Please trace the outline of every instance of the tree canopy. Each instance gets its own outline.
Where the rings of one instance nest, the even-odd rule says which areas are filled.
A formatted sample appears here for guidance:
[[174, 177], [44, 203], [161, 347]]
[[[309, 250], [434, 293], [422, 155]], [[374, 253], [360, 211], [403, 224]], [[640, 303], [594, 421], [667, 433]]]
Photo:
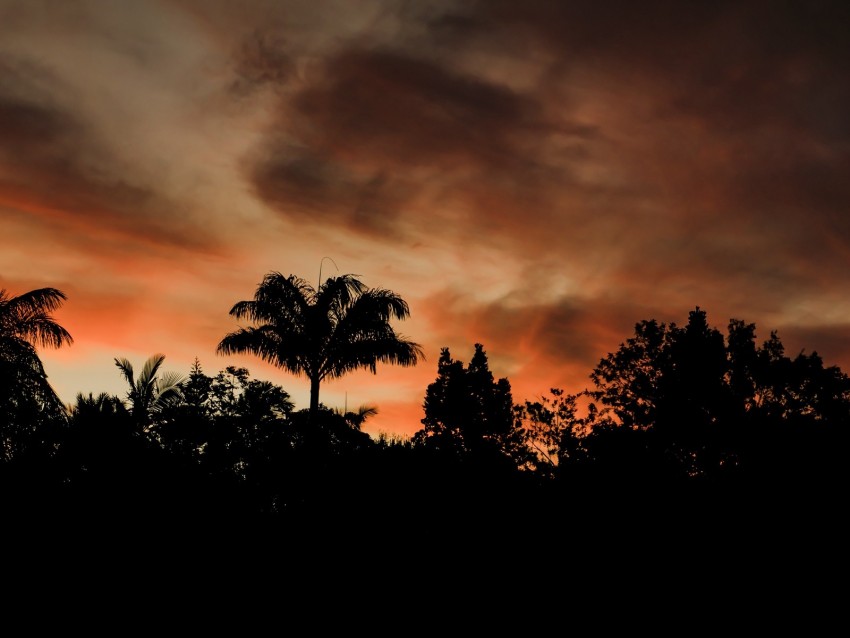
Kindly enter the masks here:
[[[49, 316], [65, 297], [51, 288], [14, 298], [0, 293], [0, 427], [3, 449], [0, 484], [23, 502], [139, 516], [192, 516], [202, 513], [308, 521], [390, 520], [402, 511], [427, 522], [544, 520], [590, 512], [599, 504], [632, 515], [658, 495], [671, 496], [652, 512], [663, 513], [673, 503], [737, 502], [747, 507], [753, 498], [772, 498], [784, 508], [791, 494], [806, 504], [816, 497], [831, 498], [848, 477], [844, 457], [850, 433], [850, 378], [836, 366], [827, 366], [816, 351], [789, 356], [777, 332], [758, 342], [755, 324], [731, 318], [723, 331], [711, 325], [706, 312], [697, 306], [682, 325], [645, 320], [589, 373], [590, 386], [571, 395], [553, 387], [548, 395], [515, 403], [509, 379], [493, 375], [484, 345], [476, 343], [468, 364], [442, 348], [434, 380], [425, 388], [420, 427], [411, 437], [370, 436], [362, 427], [378, 406], [332, 410], [318, 403], [318, 382], [361, 368], [374, 372], [381, 361], [411, 366], [423, 357], [420, 346], [395, 333], [389, 321], [409, 316], [407, 304], [390, 291], [370, 290], [351, 275], [328, 279], [318, 291], [297, 278], [267, 275], [253, 300], [234, 305], [232, 315], [255, 323], [226, 336], [217, 352], [250, 352], [311, 379], [311, 408], [297, 411], [287, 390], [271, 382], [252, 378], [246, 368], [230, 365], [208, 377], [197, 358], [186, 375], [162, 371], [165, 355], [153, 355], [138, 371], [127, 359], [114, 359], [128, 386], [126, 397], [89, 393], [65, 409], [50, 388], [35, 346], [70, 344], [70, 335]], [[32, 499], [22, 486], [38, 485], [43, 491]]]
[[294, 375], [305, 375], [310, 381], [310, 415], [315, 419], [319, 409], [319, 388], [322, 380], [336, 378], [363, 367], [376, 374], [378, 362], [411, 367], [424, 357], [421, 346], [396, 333], [390, 322], [394, 319], [403, 320], [410, 315], [408, 304], [397, 294], [385, 289], [369, 288], [354, 275], [349, 274], [329, 278], [316, 290], [305, 280], [294, 275], [284, 276], [277, 271], [266, 275], [256, 289], [253, 299], [236, 303], [229, 313], [237, 319], [247, 319], [256, 325], [241, 328], [224, 336], [216, 350], [221, 354], [252, 353]]

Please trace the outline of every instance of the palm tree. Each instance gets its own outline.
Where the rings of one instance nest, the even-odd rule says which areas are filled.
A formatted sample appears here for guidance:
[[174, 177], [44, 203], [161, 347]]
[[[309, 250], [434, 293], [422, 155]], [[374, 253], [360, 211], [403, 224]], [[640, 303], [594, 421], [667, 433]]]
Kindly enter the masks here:
[[319, 408], [319, 388], [322, 380], [336, 378], [360, 368], [368, 369], [375, 375], [377, 362], [409, 366], [415, 365], [424, 355], [420, 345], [397, 335], [390, 324], [392, 318], [402, 320], [409, 316], [409, 305], [395, 293], [384, 289], [369, 289], [354, 275], [348, 274], [327, 279], [317, 290], [303, 279], [292, 275], [285, 277], [277, 271], [265, 276], [256, 291], [253, 299], [236, 303], [230, 311], [230, 316], [255, 322], [256, 326], [240, 328], [224, 337], [217, 347], [218, 354], [252, 353], [294, 375], [305, 375], [310, 381], [310, 422], [315, 423]]
[[355, 411], [351, 411], [336, 409], [334, 409], [334, 413], [341, 417], [353, 428], [360, 431], [363, 424], [368, 418], [378, 415], [378, 409], [376, 406], [368, 405], [362, 405]]
[[33, 344], [57, 348], [74, 342], [68, 331], [54, 321], [50, 313], [58, 309], [67, 298], [62, 291], [52, 288], [35, 289], [16, 297], [10, 297], [5, 289], [0, 289], [0, 353], [5, 355], [11, 352], [34, 348]]
[[37, 346], [59, 347], [73, 343], [73, 339], [68, 331], [57, 323], [50, 314], [61, 306], [66, 299], [65, 293], [53, 288], [43, 288], [30, 291], [15, 297], [9, 295], [5, 289], [0, 289], [0, 425], [0, 458], [9, 459], [18, 452], [28, 434], [33, 434], [36, 427], [44, 418], [64, 417], [62, 404], [47, 380], [47, 376], [37, 352]]
[[137, 424], [144, 430], [148, 430], [153, 416], [160, 413], [164, 408], [182, 399], [183, 395], [181, 386], [186, 379], [183, 375], [173, 372], [164, 372], [161, 376], [157, 376], [165, 358], [165, 354], [154, 354], [146, 360], [138, 378], [135, 378], [133, 365], [125, 358], [115, 358], [115, 363], [130, 386], [127, 396], [133, 417]]
[[120, 397], [103, 392], [95, 397], [91, 392], [87, 396], [82, 393], [78, 393], [76, 397], [76, 402], [71, 410], [72, 418], [79, 420], [93, 419], [98, 418], [113, 418], [123, 414], [127, 414], [127, 409]]

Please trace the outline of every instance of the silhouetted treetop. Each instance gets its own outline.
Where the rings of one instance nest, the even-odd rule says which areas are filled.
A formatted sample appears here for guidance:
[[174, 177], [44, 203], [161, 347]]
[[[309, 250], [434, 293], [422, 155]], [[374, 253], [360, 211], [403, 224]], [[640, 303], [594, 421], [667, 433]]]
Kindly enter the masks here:
[[58, 309], [66, 299], [65, 293], [53, 288], [40, 288], [13, 297], [4, 289], [0, 290], [0, 461], [12, 459], [26, 449], [44, 442], [39, 432], [49, 425], [64, 421], [66, 416], [64, 407], [47, 380], [47, 375], [37, 352], [37, 346], [58, 347], [74, 343], [70, 333], [55, 321], [50, 313]]
[[183, 375], [175, 372], [159, 372], [165, 358], [165, 354], [154, 354], [145, 361], [141, 370], [136, 377], [133, 365], [125, 358], [115, 358], [115, 364], [129, 385], [127, 399], [130, 404], [130, 411], [137, 424], [142, 428], [148, 428], [155, 417], [170, 404], [183, 400], [182, 385], [186, 379]]
[[597, 426], [615, 425], [652, 434], [645, 442], [662, 448], [665, 455], [675, 459], [691, 476], [739, 468], [745, 457], [752, 458], [758, 453], [754, 436], [768, 434], [762, 428], [772, 424], [774, 434], [805, 424], [844, 428], [850, 427], [850, 379], [837, 366], [825, 367], [816, 352], [788, 358], [776, 331], [759, 348], [756, 344], [755, 326], [738, 319], [730, 319], [726, 336], [708, 325], [706, 313], [698, 307], [690, 313], [686, 327], [649, 320], [636, 323], [634, 336], [622, 343], [617, 351], [602, 359], [590, 376], [596, 388], [588, 393], [602, 405]]
[[217, 347], [218, 354], [252, 353], [290, 373], [307, 376], [311, 384], [310, 414], [315, 418], [319, 407], [319, 386], [324, 379], [339, 377], [356, 369], [365, 368], [375, 373], [378, 362], [408, 366], [414, 365], [424, 356], [421, 346], [396, 333], [390, 323], [392, 319], [406, 319], [409, 315], [409, 305], [393, 291], [377, 288], [370, 289], [354, 275], [348, 274], [328, 278], [317, 290], [301, 277], [272, 272], [265, 276], [257, 288], [253, 299], [237, 302], [229, 313], [237, 319], [247, 319], [256, 325], [241, 328], [225, 336]]
[[511, 459], [517, 466], [524, 466], [528, 459], [529, 453], [515, 419], [510, 382], [505, 378], [495, 380], [490, 368], [487, 356], [481, 344], [475, 344], [475, 350], [468, 366], [452, 358], [448, 348], [443, 348], [438, 362], [437, 379], [427, 387], [424, 403], [425, 417], [421, 420], [424, 427], [413, 436], [413, 443], [444, 452], [461, 459], [490, 460], [500, 457]]
[[41, 288], [13, 297], [4, 289], [0, 289], [0, 348], [7, 348], [11, 342], [25, 342], [34, 346], [59, 347], [72, 344], [73, 339], [69, 332], [56, 322], [50, 313], [58, 309], [67, 298], [63, 292], [54, 288]]

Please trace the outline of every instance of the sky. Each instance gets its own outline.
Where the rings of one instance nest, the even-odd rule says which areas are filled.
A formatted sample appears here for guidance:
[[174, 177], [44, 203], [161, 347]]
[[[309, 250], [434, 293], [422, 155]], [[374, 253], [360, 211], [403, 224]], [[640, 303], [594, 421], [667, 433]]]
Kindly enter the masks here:
[[421, 428], [422, 402], [443, 346], [466, 363], [481, 342], [495, 376], [510, 379], [515, 403], [539, 397], [555, 386], [571, 392], [588, 388], [591, 369], [647, 319], [683, 324], [697, 305], [722, 332], [732, 317], [756, 324], [760, 342], [776, 329], [789, 354], [817, 351], [827, 364], [850, 368], [850, 4], [843, 2], [731, 2], [476, 0], [137, 0], [133, 2], [0, 0], [0, 286], [13, 295], [41, 287], [57, 287], [69, 297], [54, 318], [75, 337], [71, 347], [40, 351], [50, 382], [67, 404], [80, 392], [126, 392], [113, 358], [125, 357], [139, 367], [152, 353], [166, 354], [165, 370], [187, 373], [196, 356], [207, 375], [236, 364], [287, 389], [300, 409], [308, 407], [309, 383], [249, 356], [223, 357], [214, 353], [220, 338], [240, 325], [228, 312], [235, 302], [250, 298], [266, 272], [294, 274], [312, 282], [342, 273], [357, 274], [367, 286], [393, 290], [409, 303], [411, 316], [393, 327], [423, 347], [427, 359], [411, 369], [382, 365], [323, 385], [321, 401], [332, 408], [377, 405], [379, 413], [364, 424], [366, 432], [408, 435]]

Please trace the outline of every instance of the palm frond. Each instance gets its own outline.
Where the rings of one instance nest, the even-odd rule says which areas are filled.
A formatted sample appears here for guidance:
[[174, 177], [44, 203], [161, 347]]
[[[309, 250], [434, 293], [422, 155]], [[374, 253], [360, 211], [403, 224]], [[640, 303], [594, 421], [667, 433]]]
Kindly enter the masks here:
[[49, 313], [59, 307], [66, 298], [63, 292], [53, 288], [42, 288], [25, 293], [16, 297], [9, 297], [5, 290], [0, 291], [0, 335], [16, 335], [41, 346], [56, 347], [73, 343], [73, 339], [68, 331], [58, 324]]
[[235, 303], [229, 312], [230, 315], [235, 317], [238, 319], [242, 319], [246, 318], [250, 320], [254, 320], [256, 313], [255, 309], [256, 303], [254, 300], [245, 300]]
[[[6, 303], [7, 310], [11, 313], [48, 313], [57, 310], [67, 298], [63, 292], [57, 289], [48, 287], [34, 290], [27, 292], [15, 297], [7, 298]], [[7, 292], [3, 289], [3, 293]]]
[[306, 280], [292, 275], [285, 277], [280, 272], [272, 272], [265, 276], [255, 292], [254, 299], [259, 314], [254, 320], [269, 320], [274, 318], [278, 312], [286, 312], [299, 316], [303, 316], [315, 296], [316, 291]]
[[182, 396], [182, 385], [187, 380], [186, 376], [180, 373], [172, 371], [162, 372], [158, 380], [157, 385], [159, 394], [175, 391]]
[[345, 338], [351, 339], [360, 333], [387, 325], [391, 319], [406, 319], [409, 315], [409, 308], [407, 303], [397, 295], [388, 291], [377, 290], [379, 291], [369, 291], [360, 296], [348, 309], [337, 327]]
[[425, 356], [421, 346], [397, 335], [389, 322], [391, 318], [406, 318], [409, 313], [409, 306], [397, 294], [384, 290], [369, 290], [359, 297], [347, 311], [335, 328], [327, 347], [329, 353], [323, 370], [327, 376], [336, 377], [362, 366], [375, 373], [377, 362], [393, 363], [404, 366], [414, 365]]
[[310, 308], [310, 301], [316, 293], [306, 281], [293, 276], [284, 277], [278, 273], [269, 273], [257, 288], [254, 299], [241, 301], [235, 304], [229, 313], [239, 319], [245, 319], [257, 323], [286, 324], [303, 328]]
[[421, 345], [411, 341], [388, 330], [385, 334], [339, 345], [331, 357], [326, 360], [323, 376], [327, 378], [336, 378], [360, 368], [366, 368], [375, 375], [378, 363], [392, 364], [407, 367], [413, 366], [425, 358]]
[[138, 378], [138, 382], [143, 384], [145, 386], [150, 386], [155, 380], [158, 371], [165, 359], [165, 354], [158, 353], [149, 357], [145, 362]]
[[58, 348], [73, 343], [73, 338], [67, 330], [56, 322], [50, 315], [29, 312], [20, 317], [15, 330], [23, 337], [41, 346]]
[[319, 290], [316, 298], [315, 305], [318, 315], [330, 318], [333, 324], [343, 316], [345, 312], [368, 288], [354, 274], [346, 274], [336, 277], [328, 278]]
[[270, 346], [263, 342], [273, 338], [268, 329], [261, 327], [249, 327], [239, 329], [226, 335], [219, 343], [216, 349], [217, 354], [223, 355], [244, 354], [248, 353], [257, 354], [261, 351], [267, 351]]
[[357, 416], [364, 420], [370, 417], [376, 416], [379, 412], [377, 406], [369, 405], [365, 405], [358, 406]]
[[185, 398], [180, 385], [170, 386], [160, 388], [151, 403], [150, 408], [151, 412], [159, 413], [168, 406], [178, 404]]
[[409, 305], [397, 294], [391, 291], [383, 289], [373, 289], [362, 295], [357, 304], [363, 304], [365, 312], [374, 314], [384, 320], [396, 319], [403, 320], [409, 317], [410, 313]]
[[242, 354], [252, 354], [289, 372], [298, 375], [305, 373], [309, 374], [311, 367], [311, 354], [310, 345], [298, 331], [287, 332], [270, 325], [242, 328], [225, 336], [218, 345], [216, 350], [217, 354], [225, 355]]
[[135, 387], [134, 372], [132, 363], [127, 358], [115, 358], [114, 360], [116, 365], [121, 372], [124, 379], [128, 382], [131, 387]]

